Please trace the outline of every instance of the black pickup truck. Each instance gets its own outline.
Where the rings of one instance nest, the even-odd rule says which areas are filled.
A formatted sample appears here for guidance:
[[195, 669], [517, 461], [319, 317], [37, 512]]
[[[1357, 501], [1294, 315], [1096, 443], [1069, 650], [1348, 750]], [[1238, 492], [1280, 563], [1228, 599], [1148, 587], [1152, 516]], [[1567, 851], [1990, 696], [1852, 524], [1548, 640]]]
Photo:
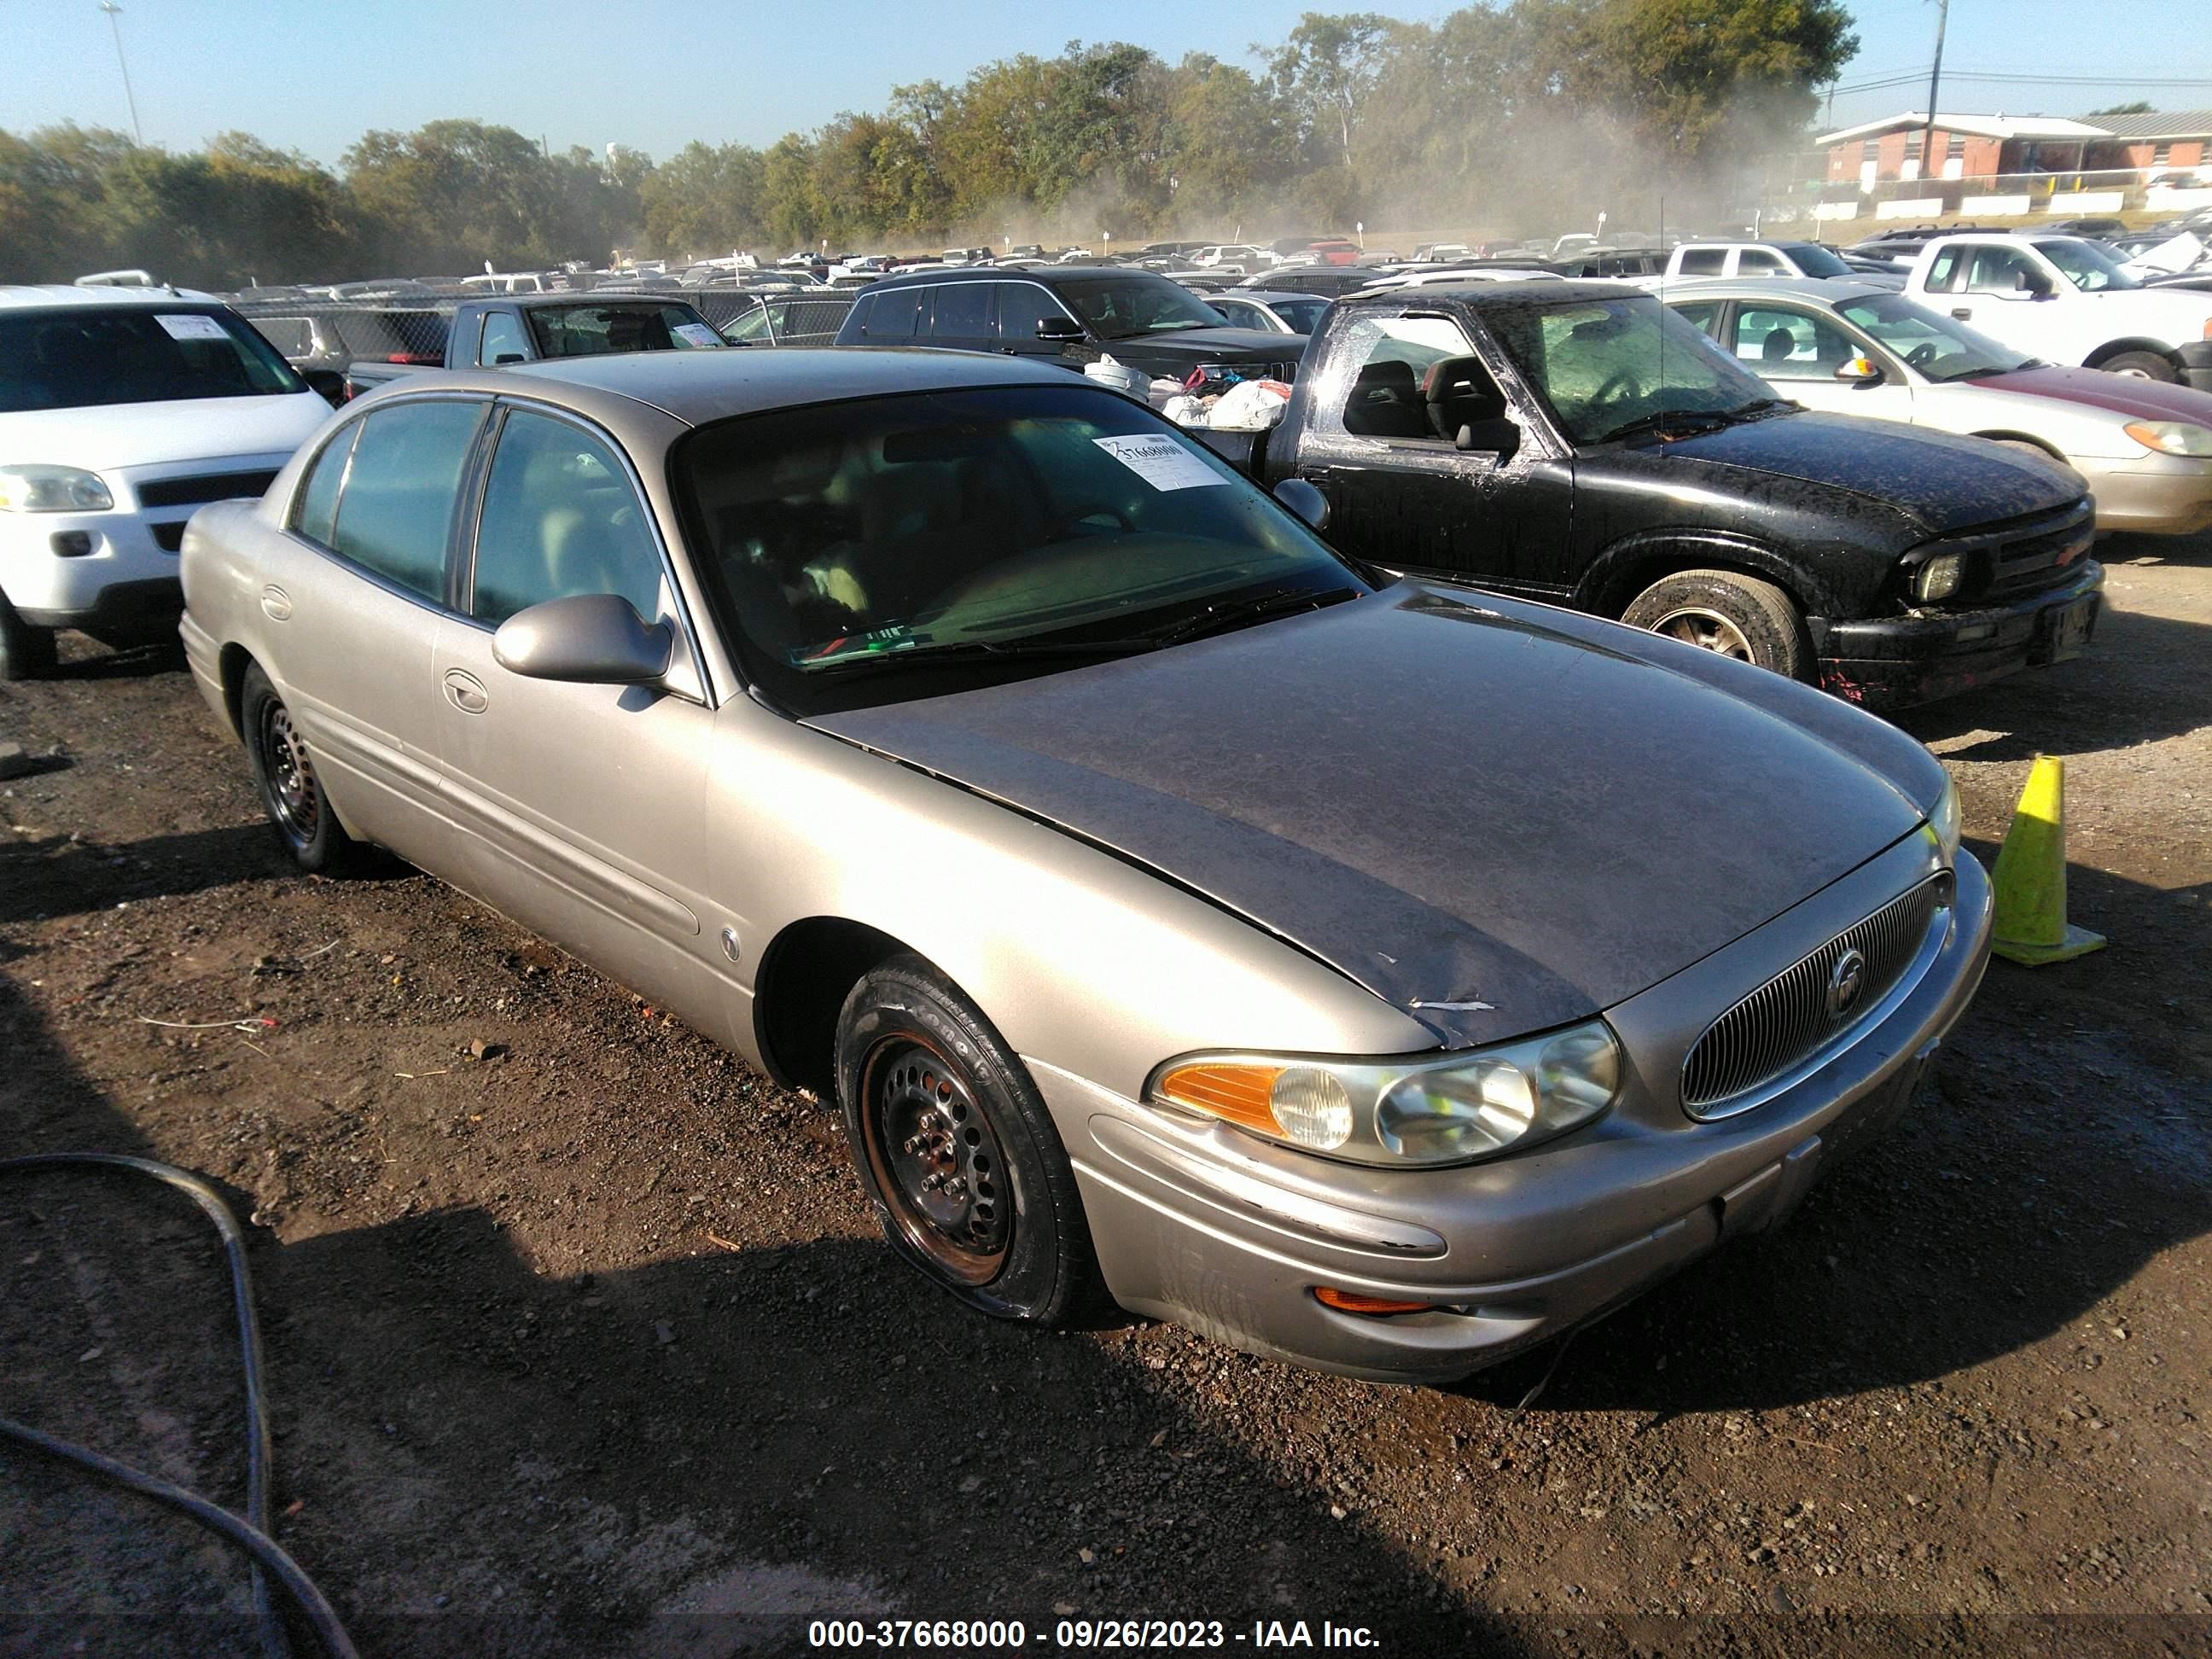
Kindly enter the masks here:
[[[443, 368], [495, 367], [558, 357], [655, 349], [721, 348], [727, 342], [693, 305], [659, 295], [616, 296], [569, 293], [510, 295], [464, 301], [456, 309], [447, 337]], [[404, 361], [376, 362], [356, 356], [344, 372], [349, 398], [428, 365], [411, 356]]]
[[1612, 617], [1818, 684], [1844, 698], [1879, 708], [1924, 702], [2079, 653], [2097, 621], [2104, 573], [2092, 557], [2093, 506], [2077, 474], [2049, 461], [1988, 443], [1882, 422], [1808, 412], [1784, 400], [1651, 296], [1609, 283], [1547, 282], [1396, 291], [1338, 301], [1314, 335], [1283, 421], [1271, 431], [1198, 434], [1266, 485], [1304, 478], [1322, 493], [1330, 539], [1346, 553], [1390, 569], [1430, 574]]

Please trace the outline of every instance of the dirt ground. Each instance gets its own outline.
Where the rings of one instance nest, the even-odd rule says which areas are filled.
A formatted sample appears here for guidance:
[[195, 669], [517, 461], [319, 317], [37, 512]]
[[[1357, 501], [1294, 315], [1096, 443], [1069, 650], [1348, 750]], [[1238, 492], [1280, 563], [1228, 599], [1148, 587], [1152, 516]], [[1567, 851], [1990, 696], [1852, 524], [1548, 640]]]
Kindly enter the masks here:
[[[80, 640], [58, 681], [0, 689], [0, 735], [46, 758], [0, 800], [0, 1149], [143, 1152], [208, 1173], [251, 1218], [276, 1432], [278, 1532], [374, 1654], [684, 1655], [805, 1651], [812, 1618], [1020, 1619], [1042, 1648], [1063, 1617], [1222, 1620], [1228, 1649], [1351, 1626], [1395, 1654], [2212, 1653], [2211, 1243], [2212, 541], [2107, 543], [2111, 607], [2090, 656], [1907, 718], [1962, 781], [1971, 843], [1990, 858], [2034, 752], [2068, 757], [2073, 917], [2111, 935], [2106, 952], [2036, 972], [1997, 965], [1915, 1113], [1771, 1237], [1730, 1248], [1576, 1339], [1446, 1391], [1394, 1390], [1305, 1374], [1148, 1323], [1054, 1337], [988, 1324], [929, 1290], [875, 1241], [834, 1121], [611, 984], [422, 875], [319, 882], [288, 872], [257, 812], [244, 766], [168, 652], [112, 656]], [[212, 1235], [181, 1199], [107, 1176], [40, 1174], [0, 1192], [0, 1410], [239, 1504], [241, 1409], [225, 1285]], [[165, 1513], [0, 1447], [0, 1653], [250, 1652], [246, 1577], [236, 1558]]]

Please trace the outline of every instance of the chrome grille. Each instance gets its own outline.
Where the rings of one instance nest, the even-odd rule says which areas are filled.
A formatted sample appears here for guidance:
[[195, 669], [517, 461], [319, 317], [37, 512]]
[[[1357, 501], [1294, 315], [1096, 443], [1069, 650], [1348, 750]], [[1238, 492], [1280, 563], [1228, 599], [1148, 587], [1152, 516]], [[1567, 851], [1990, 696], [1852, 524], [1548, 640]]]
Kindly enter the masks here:
[[[1683, 1066], [1681, 1102], [1692, 1116], [1711, 1115], [1713, 1108], [1780, 1076], [1856, 1024], [1886, 997], [1913, 959], [1938, 909], [1947, 902], [1948, 877], [1937, 876], [1892, 901], [1755, 990], [1716, 1019], [1692, 1047]], [[1840, 958], [1855, 949], [1866, 962], [1862, 988], [1850, 1009], [1840, 1016], [1830, 1013], [1828, 984]]]

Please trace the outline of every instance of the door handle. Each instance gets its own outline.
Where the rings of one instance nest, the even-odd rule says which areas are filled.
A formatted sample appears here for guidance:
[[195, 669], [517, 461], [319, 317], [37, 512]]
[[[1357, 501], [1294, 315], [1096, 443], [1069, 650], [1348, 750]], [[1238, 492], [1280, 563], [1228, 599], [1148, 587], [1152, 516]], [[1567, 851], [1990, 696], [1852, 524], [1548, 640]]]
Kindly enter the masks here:
[[279, 622], [288, 621], [292, 614], [292, 605], [289, 598], [283, 589], [272, 584], [264, 587], [260, 599], [261, 608], [270, 619]]
[[1954, 319], [1966, 320], [1971, 319], [1972, 307], [1960, 307], [1952, 308], [1950, 314]]
[[482, 683], [465, 670], [455, 668], [447, 670], [442, 679], [447, 699], [463, 713], [475, 714], [484, 713], [489, 705], [488, 695]]

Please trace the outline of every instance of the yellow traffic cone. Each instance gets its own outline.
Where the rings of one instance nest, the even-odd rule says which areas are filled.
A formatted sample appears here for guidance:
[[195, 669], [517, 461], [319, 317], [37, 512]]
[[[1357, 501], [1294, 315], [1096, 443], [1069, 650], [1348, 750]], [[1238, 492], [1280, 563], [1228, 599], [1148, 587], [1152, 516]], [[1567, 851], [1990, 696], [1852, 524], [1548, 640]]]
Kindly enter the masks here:
[[2066, 861], [2063, 805], [2064, 764], [2062, 759], [2038, 755], [1994, 867], [1995, 908], [1992, 952], [2013, 962], [2032, 966], [2071, 959], [2105, 946], [2106, 937], [2066, 922]]

